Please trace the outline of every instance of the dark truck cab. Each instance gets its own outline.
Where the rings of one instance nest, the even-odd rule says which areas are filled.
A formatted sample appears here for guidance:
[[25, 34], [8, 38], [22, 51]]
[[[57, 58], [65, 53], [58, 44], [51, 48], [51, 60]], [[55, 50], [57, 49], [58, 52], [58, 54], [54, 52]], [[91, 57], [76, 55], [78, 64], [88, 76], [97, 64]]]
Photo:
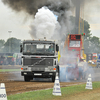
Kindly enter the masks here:
[[41, 40], [43, 41], [37, 40], [25, 40], [27, 41], [23, 41], [22, 45], [20, 47], [20, 51], [22, 54], [22, 62], [21, 75], [25, 77], [24, 78], [25, 81], [29, 81], [33, 79], [34, 78], [52, 78], [52, 82], [56, 81], [55, 80], [55, 76], [57, 71], [59, 72], [58, 58], [58, 54], [59, 48], [57, 44], [56, 45], [55, 41], [51, 41]]

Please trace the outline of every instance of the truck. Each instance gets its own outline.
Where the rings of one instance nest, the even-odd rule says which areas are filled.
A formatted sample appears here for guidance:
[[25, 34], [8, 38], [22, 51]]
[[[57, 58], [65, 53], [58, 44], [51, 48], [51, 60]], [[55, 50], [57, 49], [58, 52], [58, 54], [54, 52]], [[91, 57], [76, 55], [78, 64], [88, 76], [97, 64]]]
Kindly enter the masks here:
[[56, 42], [56, 41], [39, 40], [38, 40], [25, 40], [25, 42], [24, 40], [20, 46], [20, 52], [22, 53], [22, 57], [21, 61], [22, 65], [21, 70], [21, 75], [24, 76], [24, 81], [29, 81], [34, 79], [32, 78], [51, 78], [53, 83], [55, 80], [56, 72], [60, 73], [59, 72], [58, 56], [59, 47], [57, 43]]
[[64, 49], [63, 53], [65, 51], [64, 55], [61, 57], [60, 66], [64, 66], [64, 65], [66, 66], [65, 70], [66, 68], [66, 73], [67, 73], [66, 77], [69, 79], [79, 79], [86, 78], [86, 74], [87, 66], [85, 58], [86, 58], [85, 54], [84, 53], [83, 44], [82, 35], [80, 34], [69, 34], [66, 39], [64, 45]]

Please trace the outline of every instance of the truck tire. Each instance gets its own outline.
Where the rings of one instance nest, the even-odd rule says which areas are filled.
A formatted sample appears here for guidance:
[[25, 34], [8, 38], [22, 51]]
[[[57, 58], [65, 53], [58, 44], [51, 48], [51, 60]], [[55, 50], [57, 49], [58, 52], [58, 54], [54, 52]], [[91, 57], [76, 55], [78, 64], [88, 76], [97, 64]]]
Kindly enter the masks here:
[[30, 76], [24, 76], [24, 80], [25, 82], [29, 82], [31, 80]]
[[55, 76], [52, 76], [52, 82], [55, 82]]
[[34, 77], [30, 76], [30, 80], [33, 80], [33, 78]]

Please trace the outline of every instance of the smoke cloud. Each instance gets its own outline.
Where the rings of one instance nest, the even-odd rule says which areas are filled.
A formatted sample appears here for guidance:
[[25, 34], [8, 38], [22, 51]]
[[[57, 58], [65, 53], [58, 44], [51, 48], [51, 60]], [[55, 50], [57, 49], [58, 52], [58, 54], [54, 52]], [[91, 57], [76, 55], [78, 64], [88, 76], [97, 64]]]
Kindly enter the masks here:
[[[71, 24], [69, 20], [69, 17], [71, 13], [69, 10], [72, 6], [72, 4], [71, 0], [41, 0], [41, 3], [40, 0], [2, 0], [4, 4], [8, 5], [8, 6], [17, 12], [23, 11], [29, 14], [30, 15], [31, 15], [36, 18], [38, 17], [34, 16], [37, 14], [38, 10], [39, 9], [40, 9], [44, 6], [45, 6], [50, 10], [56, 15], [58, 16], [58, 21], [61, 26], [60, 30], [58, 34], [60, 34], [60, 36], [62, 38], [66, 36], [66, 33], [70, 32], [70, 24]], [[40, 31], [39, 30], [42, 31], [40, 29], [36, 30], [36, 27], [34, 23], [33, 27], [34, 25], [34, 29], [31, 25], [31, 29], [32, 29], [30, 34], [31, 34], [32, 37], [37, 37], [35, 36], [38, 34], [33, 34], [33, 36], [32, 35], [32, 30], [33, 32], [33, 33], [38, 33]], [[57, 27], [54, 29], [59, 30]], [[36, 20], [33, 22], [36, 23]], [[59, 31], [54, 32], [56, 33]], [[41, 24], [41, 22], [39, 22], [40, 24]], [[43, 23], [42, 21], [42, 25]], [[41, 28], [43, 28], [42, 26]], [[38, 32], [35, 32], [37, 31], [38, 31]], [[63, 33], [61, 34], [59, 33]], [[57, 36], [56, 34], [55, 36]]]
[[55, 29], [59, 27], [60, 27], [59, 24], [56, 19], [55, 15], [46, 7], [42, 7], [41, 9], [38, 9], [38, 11], [35, 16], [35, 18], [31, 26], [31, 30], [30, 33], [33, 39], [34, 38], [42, 38], [46, 37], [46, 39], [51, 39], [51, 38], [54, 34], [55, 33], [56, 33]]
[[2, 0], [2, 2], [6, 5], [7, 5], [14, 10], [18, 12], [20, 11], [24, 11], [30, 14], [31, 15], [35, 15], [39, 8], [41, 8], [44, 4], [45, 6], [46, 0], [41, 0], [41, 3], [40, 0]]
[[41, 0], [41, 3], [40, 0], [2, 0], [2, 2], [10, 7], [14, 10], [19, 12], [20, 11], [25, 11], [31, 15], [35, 15], [39, 8], [44, 7], [42, 6], [46, 6], [51, 10], [56, 12], [65, 11], [67, 9], [69, 9], [71, 5], [70, 4], [70, 0]]
[[[85, 6], [88, 2], [92, 1], [91, 2], [94, 0], [86, 0], [88, 1], [84, 0], [41, 0], [41, 3], [40, 0], [2, 0], [2, 2], [6, 5], [7, 5], [15, 11], [17, 12], [24, 11], [25, 13], [29, 13], [28, 14], [33, 16], [34, 18], [35, 16], [38, 11], [38, 9], [40, 9], [44, 6], [45, 6], [50, 10], [56, 15], [58, 16], [58, 21], [61, 27], [59, 32], [61, 40], [65, 38], [67, 33], [71, 33], [71, 30], [76, 26], [72, 26], [75, 25], [71, 23], [70, 18], [70, 17], [72, 14], [70, 10], [71, 9], [75, 9], [76, 6], [76, 9], [79, 9], [80, 4], [81, 6], [84, 5], [85, 2]], [[33, 33], [37, 33], [35, 32], [36, 30], [32, 27], [30, 28], [33, 28], [31, 32], [33, 31]], [[35, 36], [32, 36], [32, 32], [31, 34], [30, 32], [31, 36], [34, 37], [36, 37], [36, 34], [33, 34]], [[78, 11], [76, 15], [79, 15], [79, 13]], [[78, 24], [78, 21], [76, 21], [76, 24]], [[80, 18], [75, 19], [77, 20]], [[76, 27], [78, 27], [77, 25]]]

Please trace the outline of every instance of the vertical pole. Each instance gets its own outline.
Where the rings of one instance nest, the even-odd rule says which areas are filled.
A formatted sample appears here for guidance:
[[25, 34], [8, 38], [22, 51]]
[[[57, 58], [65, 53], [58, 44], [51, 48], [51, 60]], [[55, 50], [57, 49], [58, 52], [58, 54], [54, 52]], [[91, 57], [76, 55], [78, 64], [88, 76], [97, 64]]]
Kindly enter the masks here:
[[[11, 35], [11, 32], [13, 31], [8, 31], [9, 35], [9, 39], [10, 39]], [[9, 41], [9, 53], [11, 52], [10, 48], [11, 49], [10, 47], [11, 45], [10, 46], [11, 42]]]
[[79, 4], [76, 4], [76, 13], [75, 26], [75, 34], [78, 34], [79, 30], [79, 22], [80, 18], [79, 20], [80, 16], [80, 0], [75, 1]]

